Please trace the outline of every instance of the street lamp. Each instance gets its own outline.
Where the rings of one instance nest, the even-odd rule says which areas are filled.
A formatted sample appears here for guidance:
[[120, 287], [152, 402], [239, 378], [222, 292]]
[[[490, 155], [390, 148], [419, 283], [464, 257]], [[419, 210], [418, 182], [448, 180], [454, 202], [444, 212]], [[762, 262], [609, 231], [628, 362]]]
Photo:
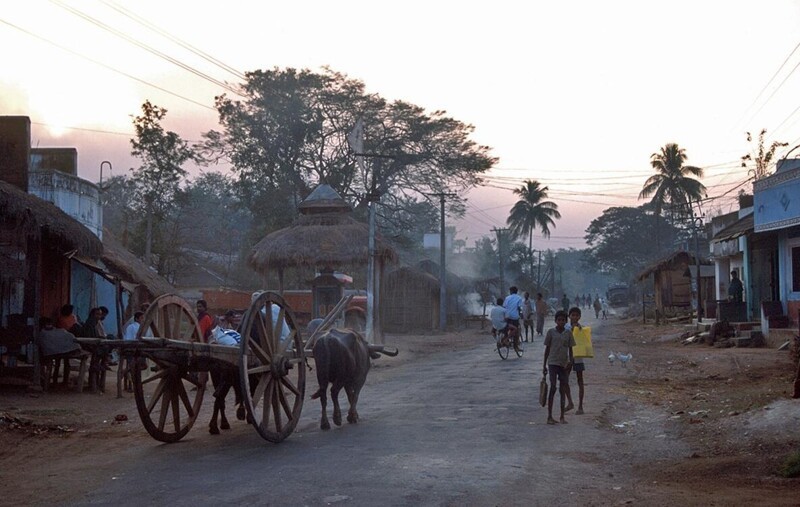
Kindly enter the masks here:
[[104, 165], [108, 165], [109, 172], [110, 174], [112, 170], [112, 166], [111, 162], [106, 160], [107, 161], [102, 161], [100, 165], [100, 176], [99, 185], [102, 191], [103, 172], [103, 169]]

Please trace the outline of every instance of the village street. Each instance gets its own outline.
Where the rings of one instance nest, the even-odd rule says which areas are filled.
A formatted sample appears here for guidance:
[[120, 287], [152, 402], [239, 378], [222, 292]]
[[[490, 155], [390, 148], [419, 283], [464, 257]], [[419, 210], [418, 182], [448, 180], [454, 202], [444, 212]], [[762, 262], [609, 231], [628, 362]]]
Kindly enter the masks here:
[[[613, 320], [601, 322], [586, 314], [584, 323], [593, 326], [597, 359], [588, 362], [585, 415], [567, 414], [568, 424], [546, 425], [546, 411], [536, 403], [543, 354], [542, 338], [526, 349], [524, 357], [502, 361], [494, 350], [489, 337], [473, 329], [453, 336], [454, 343], [443, 342], [441, 336], [428, 337], [440, 343], [439, 351], [418, 341], [403, 350], [403, 336], [394, 337], [402, 356], [377, 360], [359, 403], [361, 423], [319, 431], [319, 403], [307, 399], [296, 431], [280, 445], [267, 444], [246, 424], [233, 420], [233, 429], [215, 437], [207, 433], [209, 398], [192, 432], [181, 443], [166, 445], [151, 440], [138, 423], [132, 399], [107, 401], [116, 407], [127, 406], [132, 419], [123, 425], [84, 430], [63, 437], [26, 438], [0, 453], [0, 481], [30, 486], [0, 499], [0, 504], [127, 505], [201, 505], [224, 504], [273, 505], [544, 505], [560, 502], [572, 505], [648, 504], [727, 505], [743, 502], [776, 505], [797, 503], [792, 480], [770, 479], [768, 470], [760, 473], [768, 479], [704, 478], [699, 467], [708, 452], [697, 439], [685, 438], [682, 428], [702, 425], [675, 425], [682, 412], [668, 409], [665, 399], [653, 400], [653, 392], [630, 387], [648, 366], [637, 361], [652, 361]], [[635, 354], [628, 369], [606, 359], [610, 349]], [[668, 355], [676, 344], [661, 347], [663, 364], [674, 362]], [[13, 400], [0, 397], [0, 411], [5, 411]], [[707, 350], [680, 348], [679, 352], [708, 354]], [[306, 394], [313, 392], [317, 382], [311, 377]], [[728, 457], [729, 473], [737, 469]], [[776, 351], [762, 350], [764, 357]], [[43, 406], [47, 398], [36, 399]]]

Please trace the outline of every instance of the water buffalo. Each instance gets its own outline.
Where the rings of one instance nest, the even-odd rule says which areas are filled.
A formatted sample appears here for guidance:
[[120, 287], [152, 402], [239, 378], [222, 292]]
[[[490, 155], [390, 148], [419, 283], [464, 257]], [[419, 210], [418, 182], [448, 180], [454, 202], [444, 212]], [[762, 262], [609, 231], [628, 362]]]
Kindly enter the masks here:
[[320, 429], [325, 430], [331, 429], [327, 416], [327, 386], [331, 384], [330, 392], [334, 407], [333, 421], [337, 426], [341, 426], [341, 412], [338, 400], [339, 391], [344, 387], [350, 405], [347, 420], [351, 424], [358, 422], [357, 404], [360, 391], [364, 384], [371, 365], [370, 358], [377, 359], [381, 353], [391, 356], [397, 355], [397, 349], [386, 350], [384, 346], [371, 345], [356, 331], [349, 329], [331, 329], [318, 337], [313, 347], [313, 356], [315, 361], [319, 388], [311, 397], [313, 399], [320, 398], [322, 410]]

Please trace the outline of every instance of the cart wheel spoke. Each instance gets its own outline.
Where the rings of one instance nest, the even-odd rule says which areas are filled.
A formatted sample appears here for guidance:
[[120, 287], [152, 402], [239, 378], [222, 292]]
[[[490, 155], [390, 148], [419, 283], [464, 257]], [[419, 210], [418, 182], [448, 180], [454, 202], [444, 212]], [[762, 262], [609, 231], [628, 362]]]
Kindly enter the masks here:
[[268, 373], [272, 370], [271, 369], [270, 365], [261, 365], [263, 366], [259, 366], [248, 369], [248, 370], [250, 374], [255, 374]]
[[163, 396], [165, 392], [165, 388], [169, 382], [169, 378], [163, 378], [157, 386], [147, 407], [147, 412], [152, 413], [154, 408], [156, 404]]
[[173, 414], [174, 429], [176, 433], [180, 431], [181, 423], [180, 425], [179, 394], [173, 390], [171, 394], [171, 407]]
[[260, 311], [259, 316], [256, 321], [258, 326], [257, 327], [258, 345], [264, 349], [270, 356], [274, 355], [275, 348], [270, 337], [270, 328], [269, 321], [265, 322], [265, 318], [270, 319], [269, 315], [265, 317]]
[[293, 417], [291, 408], [289, 405], [280, 383], [277, 386], [278, 397], [281, 405], [286, 416], [288, 421], [291, 421]]
[[253, 394], [253, 409], [257, 408], [258, 404], [262, 401], [265, 391], [271, 380], [271, 377], [268, 375], [262, 375], [256, 388]]
[[165, 369], [161, 369], [142, 381], [142, 384], [146, 384], [151, 382], [165, 377], [169, 372], [169, 370]]
[[262, 420], [261, 425], [263, 428], [267, 428], [269, 424], [269, 413], [271, 409], [271, 401], [272, 393], [274, 386], [270, 379], [267, 385], [267, 388], [263, 398], [262, 415]]
[[271, 360], [269, 355], [253, 340], [248, 340], [248, 344], [250, 349], [259, 360], [263, 364], [271, 364]]
[[276, 429], [278, 433], [282, 433], [282, 427], [281, 414], [279, 404], [279, 396], [278, 392], [280, 388], [276, 385], [273, 391], [271, 399], [272, 410], [274, 417]]
[[170, 403], [169, 402], [169, 397], [170, 393], [168, 389], [165, 389], [164, 394], [161, 399], [161, 405], [160, 409], [158, 429], [163, 432]]
[[184, 407], [185, 407], [187, 413], [190, 418], [194, 417], [194, 411], [192, 407], [187, 393], [185, 387], [182, 382], [179, 385], [179, 395]]
[[287, 377], [280, 378], [280, 382], [296, 396], [301, 396], [301, 394], [298, 388], [292, 382], [291, 383]]

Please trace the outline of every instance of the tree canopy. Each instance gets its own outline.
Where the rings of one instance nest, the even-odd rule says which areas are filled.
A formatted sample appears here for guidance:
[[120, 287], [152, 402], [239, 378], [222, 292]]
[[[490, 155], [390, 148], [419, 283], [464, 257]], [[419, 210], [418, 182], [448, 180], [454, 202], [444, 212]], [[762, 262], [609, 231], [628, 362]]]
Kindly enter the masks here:
[[549, 187], [545, 186], [543, 188], [537, 180], [525, 180], [522, 186], [512, 191], [521, 198], [513, 206], [507, 219], [512, 240], [527, 236], [528, 242], [529, 276], [534, 280], [533, 257], [533, 234], [538, 227], [546, 238], [550, 236], [550, 228], [555, 226], [555, 219], [560, 219], [561, 215], [555, 202], [547, 200]]
[[[241, 88], [242, 100], [223, 95], [215, 98], [222, 130], [205, 133], [207, 155], [230, 161], [236, 174], [244, 201], [256, 217], [270, 222], [263, 227], [283, 227], [292, 217], [296, 206], [320, 181], [329, 184], [358, 210], [365, 209], [371, 197], [381, 195], [383, 221], [402, 221], [414, 204], [437, 192], [464, 190], [481, 183], [480, 176], [496, 162], [487, 146], [478, 145], [470, 139], [474, 127], [451, 118], [443, 111], [426, 112], [423, 108], [403, 101], [389, 101], [374, 93], [367, 93], [363, 82], [328, 69], [318, 73], [305, 69], [274, 69], [249, 72]], [[363, 164], [359, 164], [347, 138], [359, 120], [363, 126]], [[450, 214], [463, 213], [463, 201], [456, 197], [448, 200]]]
[[[614, 207], [606, 209], [601, 216], [593, 219], [586, 231], [585, 238], [589, 246], [584, 260], [590, 268], [615, 277], [622, 281], [628, 281], [648, 263], [660, 257], [663, 253], [656, 242], [652, 241], [652, 209], [650, 204], [638, 207]], [[666, 241], [661, 244], [672, 244], [681, 231], [667, 221], [661, 232]]]
[[651, 202], [654, 207], [656, 215], [660, 215], [663, 209], [669, 204], [671, 215], [685, 216], [691, 214], [690, 205], [692, 201], [697, 202], [706, 195], [706, 187], [698, 180], [692, 177], [703, 177], [703, 169], [695, 166], [683, 165], [687, 159], [686, 152], [675, 143], [668, 143], [657, 152], [651, 155], [651, 166], [657, 172], [647, 179], [639, 195], [640, 200], [652, 196]]

